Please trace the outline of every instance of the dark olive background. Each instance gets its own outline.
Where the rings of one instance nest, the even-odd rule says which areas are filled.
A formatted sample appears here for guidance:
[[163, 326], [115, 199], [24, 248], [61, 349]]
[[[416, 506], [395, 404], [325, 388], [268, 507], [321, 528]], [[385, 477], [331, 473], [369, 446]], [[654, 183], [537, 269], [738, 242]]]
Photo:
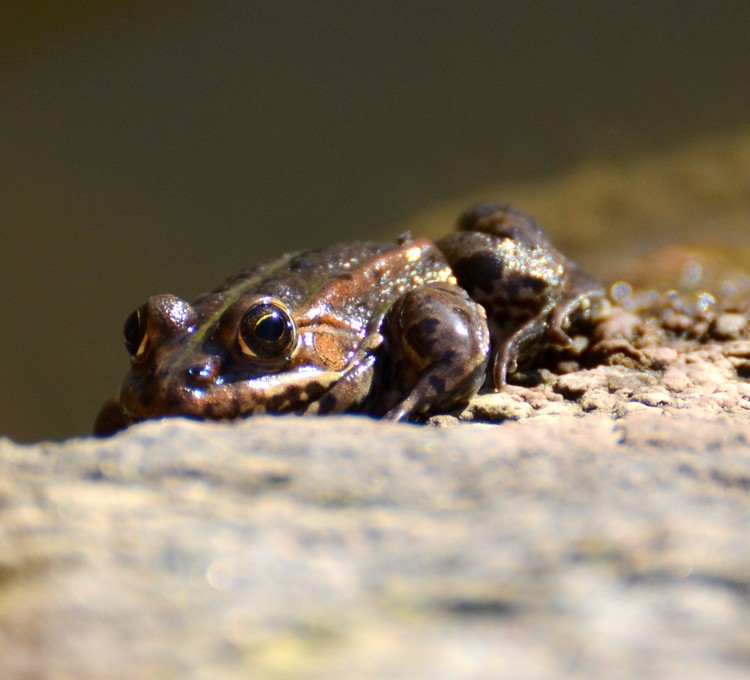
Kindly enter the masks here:
[[126, 315], [150, 294], [167, 291], [192, 298], [244, 266], [274, 253], [345, 239], [377, 237], [438, 201], [456, 198], [482, 185], [552, 175], [593, 156], [605, 158], [665, 147], [695, 136], [746, 125], [749, 120], [750, 4], [743, 2], [421, 2], [257, 2], [253, 1], [31, 2], [23, 3], [0, 21], [0, 172], [1, 276], [4, 304], [0, 361], [0, 431], [22, 440], [86, 433], [101, 401], [114, 391], [128, 367], [120, 331]]

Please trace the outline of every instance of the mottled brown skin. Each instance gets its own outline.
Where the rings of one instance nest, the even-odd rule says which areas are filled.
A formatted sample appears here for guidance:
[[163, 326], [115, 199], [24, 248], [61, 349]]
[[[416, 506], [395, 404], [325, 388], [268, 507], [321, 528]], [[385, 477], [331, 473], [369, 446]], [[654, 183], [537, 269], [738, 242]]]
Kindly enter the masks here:
[[506, 384], [508, 375], [515, 372], [523, 360], [528, 360], [548, 345], [570, 346], [571, 340], [565, 331], [573, 316], [587, 316], [595, 303], [604, 298], [604, 289], [556, 249], [533, 217], [508, 205], [498, 204], [483, 204], [470, 209], [461, 215], [458, 222], [458, 232], [441, 239], [437, 244], [449, 262], [460, 286], [486, 309], [493, 348], [492, 373], [495, 387], [499, 389]]
[[484, 205], [466, 212], [459, 221], [459, 232], [437, 242], [406, 237], [393, 244], [354, 242], [302, 253], [291, 253], [244, 271], [217, 290], [190, 303], [171, 295], [155, 295], [127, 319], [124, 338], [132, 365], [118, 396], [105, 404], [96, 421], [94, 433], [105, 436], [144, 419], [178, 415], [202, 419], [229, 420], [257, 413], [324, 413], [363, 412], [395, 420], [405, 420], [452, 409], [470, 399], [484, 383], [489, 365], [495, 388], [500, 389], [519, 364], [550, 344], [569, 345], [566, 329], [572, 315], [586, 314], [603, 291], [555, 249], [532, 218], [505, 205]]

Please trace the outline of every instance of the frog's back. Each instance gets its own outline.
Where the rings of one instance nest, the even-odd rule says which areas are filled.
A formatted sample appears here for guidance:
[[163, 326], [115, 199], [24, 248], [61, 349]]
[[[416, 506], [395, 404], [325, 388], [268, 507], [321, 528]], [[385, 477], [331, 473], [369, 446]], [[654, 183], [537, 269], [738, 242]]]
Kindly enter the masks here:
[[324, 303], [341, 317], [358, 318], [377, 318], [405, 291], [433, 280], [445, 280], [450, 274], [450, 270], [440, 250], [428, 239], [405, 239], [395, 243], [358, 241], [333, 245], [310, 251], [292, 252], [249, 268], [232, 277], [214, 291], [195, 300], [193, 305], [202, 318], [212, 317], [222, 309], [226, 309], [246, 295], [267, 296], [281, 301], [293, 312], [300, 314], [312, 305]]
[[194, 304], [201, 304], [205, 298], [218, 296], [223, 298], [234, 293], [238, 297], [249, 291], [282, 299], [293, 308], [332, 278], [344, 276], [361, 266], [363, 262], [395, 248], [394, 244], [367, 241], [366, 240], [329, 246], [309, 251], [294, 251], [252, 266], [233, 276], [212, 292], [197, 299]]

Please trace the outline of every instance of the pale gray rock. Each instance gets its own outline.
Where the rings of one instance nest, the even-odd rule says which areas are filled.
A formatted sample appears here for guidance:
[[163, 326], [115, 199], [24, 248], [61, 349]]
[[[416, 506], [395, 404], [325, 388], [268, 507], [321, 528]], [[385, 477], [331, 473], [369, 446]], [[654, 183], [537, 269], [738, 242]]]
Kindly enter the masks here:
[[[495, 398], [508, 419], [500, 424], [459, 423], [457, 417], [438, 418], [437, 427], [391, 424], [358, 417], [304, 418], [259, 417], [237, 424], [205, 424], [174, 419], [141, 424], [109, 440], [84, 439], [29, 447], [0, 441], [0, 677], [5, 679], [236, 678], [531, 678], [747, 678], [750, 664], [750, 408], [739, 405], [744, 382], [725, 383], [724, 393], [735, 400], [724, 408], [685, 397], [696, 376], [674, 381], [680, 393], [610, 366], [583, 372], [595, 387], [582, 390], [578, 373], [538, 389], [513, 388]], [[474, 414], [492, 415], [491, 394], [473, 404]]]

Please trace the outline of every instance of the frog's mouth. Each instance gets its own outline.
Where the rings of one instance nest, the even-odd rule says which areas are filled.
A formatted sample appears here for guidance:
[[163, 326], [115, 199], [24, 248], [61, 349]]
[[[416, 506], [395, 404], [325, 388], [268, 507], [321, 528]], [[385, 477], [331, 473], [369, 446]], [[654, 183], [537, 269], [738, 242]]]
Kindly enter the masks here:
[[257, 414], [272, 413], [278, 414], [287, 413], [310, 414], [338, 413], [353, 408], [367, 396], [371, 386], [373, 361], [369, 358], [353, 362], [342, 371], [307, 366], [282, 373], [232, 381], [219, 379], [209, 384], [191, 384], [183, 380], [164, 380], [163, 376], [149, 380], [132, 375], [124, 384], [120, 397], [120, 406], [124, 418], [131, 423], [152, 418], [181, 416], [198, 419], [231, 420]]

